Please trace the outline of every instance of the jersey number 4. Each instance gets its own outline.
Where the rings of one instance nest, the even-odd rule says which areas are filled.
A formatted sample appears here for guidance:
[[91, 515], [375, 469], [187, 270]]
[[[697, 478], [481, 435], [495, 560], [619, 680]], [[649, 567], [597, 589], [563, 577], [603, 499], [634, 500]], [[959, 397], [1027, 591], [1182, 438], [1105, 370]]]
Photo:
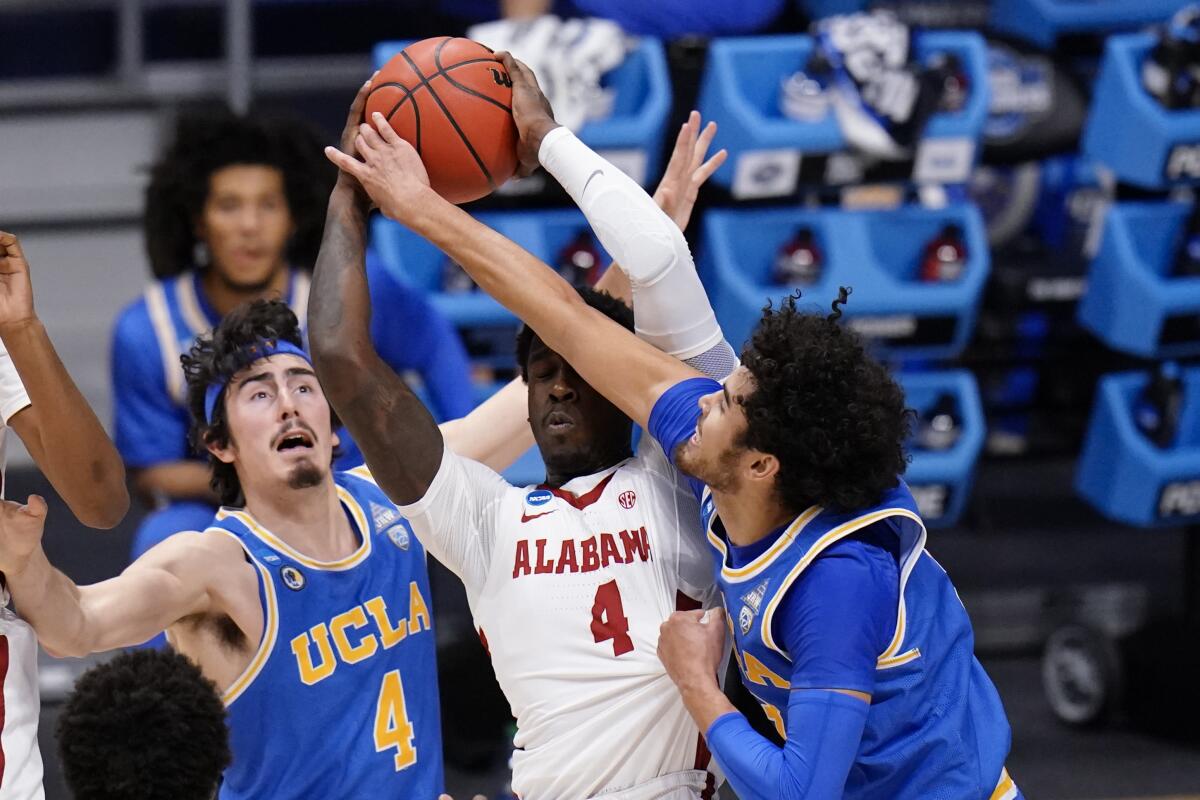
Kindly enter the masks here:
[[395, 769], [398, 772], [417, 762], [417, 752], [414, 743], [414, 729], [407, 712], [403, 685], [399, 670], [392, 670], [384, 675], [377, 702], [377, 710], [374, 728], [375, 749], [378, 753], [393, 748], [397, 751], [394, 757]]
[[632, 639], [628, 634], [629, 624], [624, 612], [621, 597], [615, 579], [598, 586], [592, 610], [592, 618], [591, 629], [596, 643], [613, 640], [614, 656], [620, 656], [634, 650]]

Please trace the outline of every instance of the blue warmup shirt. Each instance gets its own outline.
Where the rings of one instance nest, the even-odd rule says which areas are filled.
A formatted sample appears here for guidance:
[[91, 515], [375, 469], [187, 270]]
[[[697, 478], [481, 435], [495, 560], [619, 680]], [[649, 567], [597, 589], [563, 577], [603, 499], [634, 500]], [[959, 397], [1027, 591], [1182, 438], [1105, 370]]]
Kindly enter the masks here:
[[221, 509], [205, 535], [233, 535], [258, 573], [265, 622], [263, 638], [249, 666], [224, 693], [233, 758], [218, 795], [221, 800], [328, 798], [435, 798], [444, 788], [435, 645], [425, 551], [395, 507], [362, 469], [334, 474], [341, 503], [361, 543], [357, 552], [337, 562], [319, 562], [296, 551], [243, 510]]
[[[115, 323], [111, 355], [116, 445], [128, 467], [141, 468], [198, 457], [186, 442], [191, 419], [186, 405], [186, 385], [178, 357], [187, 352], [197, 337], [215, 327], [221, 319], [202, 293], [199, 272], [189, 271], [149, 285], [142, 297], [124, 309]], [[419, 291], [400, 284], [370, 252], [366, 264], [373, 311], [371, 326], [372, 338], [382, 359], [398, 372], [413, 371], [420, 375], [431, 402], [431, 411], [442, 420], [465, 416], [474, 406], [466, 352], [452, 325], [433, 309]], [[286, 300], [306, 330], [310, 276], [304, 271], [292, 270]], [[361, 453], [343, 428], [339, 432], [343, 454], [337, 466], [344, 469], [362, 463]]]
[[[714, 553], [716, 576], [727, 610], [742, 679], [786, 739], [789, 707], [796, 701], [792, 689], [843, 689], [869, 693], [872, 699], [844, 789], [845, 798], [1006, 798], [1019, 796], [1003, 768], [1012, 734], [997, 692], [973, 654], [973, 633], [966, 613], [947, 575], [924, 549], [925, 531], [908, 488], [902, 481], [875, 507], [844, 514], [811, 507], [782, 529], [749, 547], [731, 546], [716, 515], [710, 491], [693, 482], [701, 497], [702, 517]], [[699, 377], [678, 383], [658, 399], [647, 428], [669, 455], [692, 435], [700, 416], [698, 398], [721, 389], [715, 381]], [[736, 754], [723, 753], [711, 734], [734, 715], [725, 715], [710, 730], [710, 746], [719, 762]], [[836, 694], [835, 703], [850, 704], [863, 701]]]

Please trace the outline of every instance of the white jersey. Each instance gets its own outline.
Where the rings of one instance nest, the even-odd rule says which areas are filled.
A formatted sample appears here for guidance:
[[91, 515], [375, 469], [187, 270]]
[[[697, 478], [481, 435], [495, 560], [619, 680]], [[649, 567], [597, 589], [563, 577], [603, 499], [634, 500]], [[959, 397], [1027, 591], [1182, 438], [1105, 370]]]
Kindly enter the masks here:
[[701, 736], [657, 655], [658, 628], [678, 608], [710, 607], [715, 601], [712, 558], [701, 535], [697, 501], [655, 442], [645, 436], [638, 455], [597, 474], [576, 478], [557, 490], [513, 487], [489, 468], [447, 451], [430, 489], [419, 502], [401, 509], [427, 550], [463, 580], [474, 619], [517, 722], [512, 789], [522, 800], [558, 800], [603, 795], [624, 800], [671, 800], [700, 797], [712, 781]]
[[[43, 800], [44, 794], [42, 783], [43, 769], [37, 737], [40, 708], [37, 662], [38, 644], [32, 628], [8, 609], [8, 593], [0, 587], [0, 685], [3, 695], [3, 704], [0, 708], [0, 800]], [[0, 341], [0, 415], [6, 423], [15, 414], [29, 405], [29, 399], [6, 349]], [[5, 443], [8, 426], [0, 424], [0, 498], [3, 494]]]

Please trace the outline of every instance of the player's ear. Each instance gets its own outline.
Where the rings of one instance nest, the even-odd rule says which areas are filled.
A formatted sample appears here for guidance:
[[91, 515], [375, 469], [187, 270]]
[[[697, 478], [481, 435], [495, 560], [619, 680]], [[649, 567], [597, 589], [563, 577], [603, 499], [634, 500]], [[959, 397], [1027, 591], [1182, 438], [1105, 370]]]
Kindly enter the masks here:
[[750, 480], [759, 481], [773, 481], [779, 471], [780, 463], [777, 457], [772, 454], [751, 450], [748, 453], [748, 461], [747, 468]]
[[235, 455], [235, 447], [231, 437], [227, 437], [224, 444], [220, 444], [215, 440], [206, 437], [205, 446], [208, 452], [221, 462], [228, 464], [234, 463]]

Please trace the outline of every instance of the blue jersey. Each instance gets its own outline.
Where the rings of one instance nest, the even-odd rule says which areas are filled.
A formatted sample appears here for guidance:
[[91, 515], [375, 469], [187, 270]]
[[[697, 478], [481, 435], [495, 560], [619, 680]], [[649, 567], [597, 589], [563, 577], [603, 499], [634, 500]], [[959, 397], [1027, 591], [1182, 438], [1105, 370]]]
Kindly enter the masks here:
[[998, 693], [973, 654], [973, 632], [967, 615], [947, 575], [924, 549], [926, 534], [908, 487], [901, 482], [877, 507], [842, 515], [813, 507], [799, 516], [773, 547], [742, 569], [732, 569], [724, 558], [729, 546], [715, 517], [711, 495], [706, 492], [701, 509], [717, 562], [717, 578], [729, 616], [743, 681], [784, 736], [793, 660], [776, 635], [785, 621], [775, 617], [788, 590], [804, 579], [805, 570], [832, 545], [873, 524], [886, 523], [900, 540], [900, 596], [895, 630], [888, 646], [877, 657], [874, 687], [865, 732], [845, 789], [845, 798], [913, 798], [990, 797], [1006, 777], [1003, 771], [1012, 735]]
[[[908, 487], [901, 481], [875, 507], [839, 514], [814, 507], [803, 512], [763, 551], [746, 563], [735, 564], [709, 490], [694, 480], [693, 487], [701, 496], [702, 520], [715, 557], [716, 581], [724, 599], [743, 682], [785, 739], [790, 693], [796, 689], [852, 689], [872, 695], [866, 723], [844, 790], [844, 798], [1009, 798], [1019, 796], [1003, 767], [1012, 734], [998, 694], [973, 652], [973, 630], [949, 577], [925, 550], [926, 532]], [[804, 627], [785, 615], [804, 613], [788, 597], [802, 590], [813, 564], [864, 534], [877, 539], [893, 535], [897, 544], [888, 572], [900, 581], [880, 648], [869, 654], [874, 660], [873, 680], [845, 685], [794, 683], [796, 660], [812, 655], [788, 653], [782, 633]], [[714, 380], [689, 379], [668, 390], [655, 405], [647, 428], [671, 455], [695, 429], [700, 414], [696, 399], [721, 388]]]
[[[115, 442], [127, 466], [137, 469], [197, 457], [187, 442], [190, 419], [186, 403], [186, 385], [179, 359], [200, 335], [211, 330], [221, 319], [203, 294], [199, 272], [190, 271], [149, 285], [141, 297], [123, 310], [115, 325], [111, 352]], [[398, 372], [417, 372], [434, 413], [443, 420], [465, 416], [474, 406], [466, 352], [455, 330], [418, 292], [397, 282], [374, 257], [368, 256], [367, 268], [372, 304], [372, 338], [382, 359]], [[310, 280], [307, 272], [292, 270], [285, 299], [305, 331]], [[348, 468], [362, 463], [361, 453], [343, 428], [339, 432], [342, 454], [337, 467]]]
[[265, 621], [263, 639], [248, 668], [224, 693], [234, 762], [226, 771], [219, 796], [222, 800], [349, 797], [434, 799], [444, 788], [435, 649], [425, 551], [396, 508], [362, 470], [335, 474], [339, 498], [362, 542], [356, 553], [335, 563], [318, 562], [296, 551], [241, 510], [221, 509], [206, 535], [234, 535], [257, 570]]

